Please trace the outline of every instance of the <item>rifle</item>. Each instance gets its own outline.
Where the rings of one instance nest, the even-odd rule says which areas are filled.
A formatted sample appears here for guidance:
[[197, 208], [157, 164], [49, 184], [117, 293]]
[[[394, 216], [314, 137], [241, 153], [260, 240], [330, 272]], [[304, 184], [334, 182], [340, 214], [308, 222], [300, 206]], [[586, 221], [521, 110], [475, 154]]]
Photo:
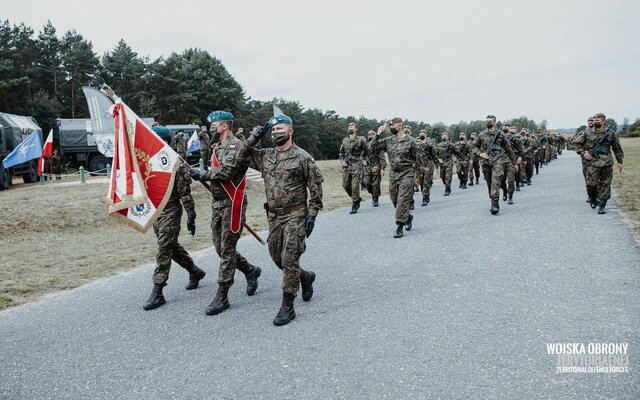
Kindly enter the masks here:
[[[608, 139], [610, 135], [610, 131], [609, 127], [606, 127], [604, 135], [592, 146], [591, 147], [588, 151], [592, 156], [594, 158], [598, 158], [599, 154], [606, 154], [607, 152], [603, 146], [605, 142], [605, 139]], [[589, 162], [592, 160], [586, 160], [585, 161]]]
[[[485, 152], [488, 156], [493, 151], [496, 144], [496, 141], [500, 131], [498, 130], [496, 130], [496, 132], [493, 137], [490, 143]], [[483, 165], [488, 165], [488, 161], [487, 159], [483, 159]]]
[[353, 152], [353, 151], [358, 143], [358, 142], [357, 138], [356, 141], [351, 147], [347, 153], [344, 159], [344, 160], [347, 165], [347, 167], [351, 164], [353, 157], [354, 159]]

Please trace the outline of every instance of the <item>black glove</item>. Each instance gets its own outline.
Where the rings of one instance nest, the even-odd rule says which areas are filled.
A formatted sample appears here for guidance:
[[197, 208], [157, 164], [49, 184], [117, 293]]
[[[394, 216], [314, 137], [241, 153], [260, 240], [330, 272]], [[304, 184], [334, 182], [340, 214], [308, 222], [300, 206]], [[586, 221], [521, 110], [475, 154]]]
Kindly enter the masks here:
[[315, 218], [317, 217], [309, 215], [306, 220], [305, 225], [306, 237], [308, 238], [311, 234], [314, 228], [315, 222]]
[[195, 180], [200, 180], [200, 170], [198, 169], [189, 169], [189, 173], [191, 177]]
[[260, 140], [263, 137], [270, 131], [272, 126], [270, 122], [266, 122], [263, 126], [257, 126], [253, 129], [252, 134], [252, 135], [256, 140]]
[[193, 236], [195, 235], [196, 227], [195, 222], [195, 218], [188, 218], [187, 221], [187, 229], [192, 235]]

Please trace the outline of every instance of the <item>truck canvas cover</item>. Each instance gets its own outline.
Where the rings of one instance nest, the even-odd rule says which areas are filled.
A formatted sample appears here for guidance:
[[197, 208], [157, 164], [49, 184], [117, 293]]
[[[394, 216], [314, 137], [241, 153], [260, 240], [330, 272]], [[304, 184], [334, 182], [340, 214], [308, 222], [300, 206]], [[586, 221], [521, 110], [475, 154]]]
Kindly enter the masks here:
[[5, 113], [0, 113], [0, 127], [11, 132], [6, 136], [7, 142], [7, 150], [12, 150], [28, 136], [34, 131], [43, 132], [32, 117], [21, 116]]

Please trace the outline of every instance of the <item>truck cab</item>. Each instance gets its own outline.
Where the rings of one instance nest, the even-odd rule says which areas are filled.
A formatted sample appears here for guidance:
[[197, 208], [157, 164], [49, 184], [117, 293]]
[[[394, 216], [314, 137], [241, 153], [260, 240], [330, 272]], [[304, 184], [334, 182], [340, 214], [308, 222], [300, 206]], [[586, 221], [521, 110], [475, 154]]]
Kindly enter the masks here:
[[36, 182], [38, 178], [37, 167], [38, 160], [30, 160], [24, 163], [16, 165], [10, 168], [4, 168], [1, 161], [8, 155], [25, 139], [34, 131], [38, 131], [42, 142], [42, 130], [35, 119], [30, 116], [21, 116], [0, 112], [0, 190], [5, 190], [10, 187], [14, 176], [21, 175], [24, 182], [29, 183]]

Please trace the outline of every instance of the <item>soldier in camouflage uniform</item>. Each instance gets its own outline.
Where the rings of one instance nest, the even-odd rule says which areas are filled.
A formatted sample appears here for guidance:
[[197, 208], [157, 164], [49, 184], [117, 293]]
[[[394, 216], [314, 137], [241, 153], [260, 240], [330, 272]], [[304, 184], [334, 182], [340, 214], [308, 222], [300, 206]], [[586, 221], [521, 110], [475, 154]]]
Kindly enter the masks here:
[[433, 182], [433, 176], [436, 163], [438, 159], [436, 150], [429, 139], [426, 136], [426, 131], [422, 130], [419, 135], [419, 138], [416, 140], [420, 150], [420, 155], [423, 163], [424, 169], [418, 174], [419, 178], [419, 185], [421, 188], [423, 197], [421, 206], [426, 206], [430, 201], [430, 192]]
[[513, 204], [513, 195], [516, 188], [519, 190], [519, 186], [517, 186], [516, 175], [521, 166], [523, 149], [520, 138], [515, 136], [515, 127], [512, 127], [509, 122], [505, 122], [502, 129], [505, 137], [513, 151], [516, 157], [516, 161], [514, 162], [509, 161], [505, 163], [505, 175], [503, 178], [503, 182], [501, 186], [503, 190], [503, 201], [507, 201], [509, 204]]
[[[587, 174], [588, 164], [583, 156], [581, 159], [581, 163], [583, 176], [585, 181], [585, 185], [587, 189], [587, 197], [586, 202], [589, 203], [591, 202], [591, 198], [589, 196], [589, 191], [587, 183]], [[583, 152], [578, 144], [573, 141], [581, 133], [577, 133], [572, 139], [571, 143], [574, 149], [580, 156]], [[589, 117], [587, 122], [587, 126], [586, 131], [593, 131], [594, 127], [594, 117]], [[586, 135], [590, 132], [585, 132]]]
[[236, 138], [237, 138], [244, 142], [246, 140], [244, 136], [244, 133], [243, 128], [239, 128], [236, 132], [235, 134]]
[[261, 274], [261, 268], [250, 264], [235, 248], [242, 232], [242, 225], [245, 221], [245, 217], [247, 202], [246, 196], [243, 192], [247, 167], [237, 161], [238, 155], [243, 143], [233, 135], [233, 115], [225, 111], [214, 111], [208, 115], [208, 120], [211, 124], [210, 128], [213, 138], [218, 137], [220, 141], [213, 151], [211, 168], [205, 172], [201, 172], [195, 169], [190, 169], [194, 178], [210, 183], [212, 195], [212, 219], [211, 223], [213, 242], [220, 261], [218, 276], [218, 287], [216, 295], [206, 310], [206, 315], [216, 315], [229, 308], [228, 294], [229, 288], [233, 285], [236, 268], [245, 275], [247, 283], [246, 293], [250, 296], [254, 295], [258, 286], [258, 279]]
[[536, 134], [533, 135], [537, 143], [537, 147], [535, 161], [535, 171], [536, 175], [539, 173], [539, 169], [544, 166], [544, 158], [546, 142], [546, 138], [544, 136], [542, 129], [538, 129]]
[[390, 168], [389, 183], [390, 198], [396, 209], [395, 218], [397, 227], [394, 237], [399, 238], [404, 237], [403, 228], [411, 231], [413, 217], [410, 213], [409, 207], [413, 196], [413, 189], [416, 173], [424, 172], [418, 146], [414, 138], [405, 134], [402, 130], [403, 119], [396, 117], [388, 123], [392, 136], [382, 139], [378, 137], [386, 130], [386, 125], [379, 127], [377, 132], [370, 145], [373, 152], [386, 151], [389, 157]]
[[456, 169], [459, 181], [459, 188], [463, 189], [467, 189], [467, 183], [469, 168], [470, 153], [470, 149], [467, 142], [465, 133], [461, 132], [459, 135], [459, 140], [454, 146], [458, 154], [456, 157]]
[[207, 131], [207, 127], [203, 125], [198, 135], [200, 143], [200, 156], [203, 161], [205, 170], [209, 169], [210, 163], [211, 153], [209, 133]]
[[347, 194], [351, 197], [352, 203], [352, 208], [349, 214], [355, 214], [359, 208], [361, 200], [360, 193], [360, 188], [363, 171], [363, 160], [368, 154], [368, 149], [365, 137], [357, 135], [357, 131], [356, 124], [352, 122], [348, 126], [348, 131], [349, 135], [343, 139], [339, 152], [339, 159], [343, 168], [343, 175], [342, 184]]
[[594, 129], [582, 131], [573, 139], [573, 143], [578, 146], [578, 151], [585, 160], [587, 167], [587, 191], [592, 209], [598, 207], [598, 214], [606, 214], [605, 207], [611, 193], [611, 185], [613, 170], [613, 159], [610, 154], [612, 150], [616, 159], [619, 172], [623, 171], [623, 159], [624, 155], [618, 138], [615, 132], [605, 126], [606, 117], [603, 113], [599, 113], [594, 116]]
[[449, 196], [451, 192], [451, 185], [454, 161], [453, 155], [461, 157], [461, 156], [456, 147], [449, 142], [448, 132], [442, 133], [441, 142], [437, 145], [436, 150], [440, 167], [440, 176], [445, 188], [444, 196]]
[[475, 174], [475, 184], [479, 184], [480, 170], [480, 166], [479, 159], [478, 155], [473, 152], [477, 138], [477, 132], [472, 132], [470, 136], [468, 143], [470, 150], [470, 155], [469, 178], [469, 187], [474, 185], [473, 179]]
[[168, 279], [172, 260], [189, 272], [189, 282], [185, 289], [190, 290], [199, 287], [199, 281], [205, 277], [206, 272], [196, 266], [188, 253], [178, 241], [180, 231], [183, 208], [187, 211], [187, 227], [191, 234], [195, 235], [195, 222], [196, 216], [194, 199], [191, 194], [191, 179], [186, 167], [180, 166], [174, 177], [174, 182], [171, 194], [163, 210], [153, 225], [154, 232], [158, 241], [158, 248], [156, 258], [156, 268], [153, 275], [154, 286], [149, 299], [142, 307], [146, 310], [151, 310], [160, 307], [166, 302], [162, 292]]
[[[273, 117], [262, 127], [255, 127], [240, 153], [238, 161], [261, 172], [265, 185], [265, 193], [267, 201], [265, 205], [269, 226], [268, 246], [270, 255], [274, 263], [284, 272], [282, 285], [283, 297], [281, 308], [272, 322], [278, 326], [287, 324], [295, 318], [294, 300], [301, 285], [303, 302], [312, 299], [315, 273], [301, 268], [299, 259], [306, 249], [305, 239], [310, 236], [314, 228], [316, 216], [322, 208], [322, 186], [323, 178], [312, 156], [292, 142], [293, 122], [290, 117], [281, 114]], [[269, 131], [271, 133], [276, 148], [256, 149], [256, 145]]]
[[186, 160], [187, 156], [187, 145], [186, 147], [187, 142], [184, 136], [184, 132], [183, 131], [179, 131], [176, 135], [175, 140], [175, 149], [179, 156]]
[[[381, 194], [381, 179], [384, 175], [384, 171], [386, 168], [386, 159], [384, 151], [379, 151], [378, 154], [373, 153], [369, 147], [369, 156], [370, 172], [369, 185], [371, 189], [370, 192], [372, 196], [372, 207], [379, 207], [379, 197]], [[370, 147], [371, 142], [375, 136], [375, 131], [371, 130], [368, 133], [367, 146]]]
[[530, 186], [533, 174], [535, 153], [536, 153], [535, 139], [534, 139], [532, 134], [527, 131], [523, 129], [521, 133], [523, 149], [523, 156], [522, 154], [524, 169], [524, 176], [526, 184]]
[[487, 129], [480, 133], [475, 144], [474, 152], [483, 159], [482, 166], [484, 178], [487, 183], [488, 190], [491, 202], [491, 207], [490, 211], [493, 216], [499, 214], [499, 192], [505, 172], [505, 163], [516, 161], [516, 157], [509, 143], [506, 139], [501, 131], [496, 129], [496, 117], [493, 115], [487, 115]]

